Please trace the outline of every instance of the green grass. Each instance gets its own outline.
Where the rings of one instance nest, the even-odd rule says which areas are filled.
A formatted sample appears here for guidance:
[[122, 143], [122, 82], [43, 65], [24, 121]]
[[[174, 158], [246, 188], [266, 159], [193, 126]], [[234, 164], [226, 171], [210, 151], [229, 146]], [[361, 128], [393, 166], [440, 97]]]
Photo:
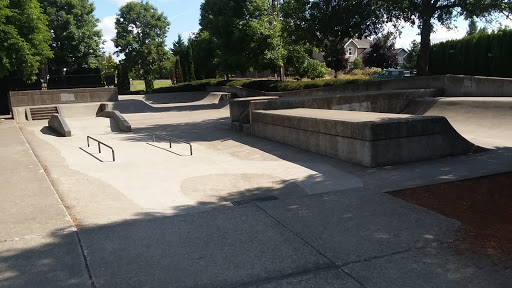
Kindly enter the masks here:
[[[131, 83], [130, 90], [131, 92], [144, 91], [145, 89], [145, 85], [143, 80], [132, 80]], [[160, 88], [172, 86], [170, 80], [155, 80], [154, 83], [154, 88]]]

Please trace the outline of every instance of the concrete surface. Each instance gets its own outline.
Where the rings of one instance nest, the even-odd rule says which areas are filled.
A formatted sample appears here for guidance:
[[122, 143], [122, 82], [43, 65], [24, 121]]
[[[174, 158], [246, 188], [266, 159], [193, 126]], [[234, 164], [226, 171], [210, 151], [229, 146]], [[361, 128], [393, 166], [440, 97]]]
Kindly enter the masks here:
[[131, 125], [119, 111], [113, 110], [102, 111], [98, 116], [99, 117], [112, 118], [116, 123], [120, 130], [120, 131], [125, 132], [132, 132], [132, 130]]
[[88, 276], [77, 238], [74, 225], [46, 177], [42, 167], [32, 153], [13, 120], [0, 120], [0, 181], [2, 185], [0, 192], [0, 235], [0, 287], [90, 287]]
[[18, 91], [11, 91], [9, 94], [10, 100], [10, 104], [12, 108], [16, 107], [35, 106], [60, 104], [79, 103], [102, 102], [118, 101], [118, 93], [117, 88], [106, 87], [104, 88], [88, 88], [66, 89], [42, 90]]
[[[438, 248], [454, 240], [454, 232], [459, 224], [455, 221], [381, 193], [386, 191], [512, 171], [512, 148], [503, 147], [482, 153], [371, 169], [252, 136], [233, 132], [229, 127], [229, 113], [226, 105], [190, 103], [148, 104], [141, 96], [122, 96], [116, 107], [133, 126], [133, 133], [119, 133], [114, 121], [104, 118], [69, 118], [69, 125], [77, 133], [72, 137], [55, 137], [41, 120], [21, 124], [22, 133], [43, 165], [56, 192], [76, 226], [86, 255], [95, 287], [377, 287], [383, 283], [404, 287], [442, 286], [442, 279], [458, 276], [453, 287], [465, 287], [464, 280], [473, 281], [477, 275], [485, 275], [485, 287], [498, 287], [509, 280], [511, 269], [476, 255], [470, 258], [454, 254], [452, 248]], [[83, 263], [83, 255], [68, 253], [66, 260], [59, 260], [69, 242], [60, 234], [53, 234], [42, 246], [26, 244], [5, 257], [0, 253], [0, 275], [11, 275], [0, 279], [0, 285], [26, 287], [32, 276], [17, 272], [30, 267], [39, 267], [64, 273], [71, 284], [88, 277], [84, 268], [82, 278], [73, 276], [76, 266], [66, 263]], [[194, 147], [194, 156], [182, 156], [188, 147], [177, 146], [170, 149], [162, 142], [153, 147], [151, 133], [164, 134], [191, 142]], [[15, 157], [0, 162], [2, 177], [20, 187], [27, 185], [41, 186], [31, 180], [21, 182], [4, 171], [19, 161], [11, 149], [3, 149], [0, 157]], [[109, 162], [107, 153], [99, 154], [85, 143], [86, 134], [99, 139], [116, 148], [116, 162]], [[278, 196], [279, 200], [232, 208], [228, 202], [268, 195]], [[42, 287], [57, 287], [58, 278], [45, 276], [55, 282], [40, 282]], [[32, 217], [35, 227], [45, 227], [47, 219]], [[35, 201], [53, 199], [42, 195], [27, 195]], [[441, 270], [436, 261], [458, 264]], [[8, 215], [13, 227], [26, 222], [21, 217], [19, 221]], [[20, 166], [18, 171], [35, 174], [39, 173]], [[32, 212], [29, 206], [19, 206], [17, 211]], [[27, 199], [8, 193], [14, 202]], [[433, 254], [415, 254], [429, 249], [438, 249]], [[46, 277], [35, 272], [34, 277]]]
[[57, 132], [62, 136], [67, 137], [71, 137], [71, 130], [67, 124], [67, 123], [64, 118], [64, 117], [58, 114], [53, 114], [49, 120], [48, 121], [48, 126], [55, 130]]
[[478, 147], [467, 141], [456, 132], [445, 118], [441, 116], [414, 116], [410, 115], [313, 109], [299, 108], [295, 109], [271, 110], [266, 111], [256, 110], [251, 112], [251, 133], [256, 136], [272, 140], [358, 164], [368, 167], [388, 166], [395, 164], [419, 161], [455, 155], [465, 154], [476, 151]]
[[512, 147], [512, 97], [458, 97], [454, 98], [447, 98], [419, 99], [412, 101], [403, 113], [417, 115], [441, 115], [447, 118], [448, 120], [458, 132], [470, 141], [478, 145], [489, 148], [500, 147]]

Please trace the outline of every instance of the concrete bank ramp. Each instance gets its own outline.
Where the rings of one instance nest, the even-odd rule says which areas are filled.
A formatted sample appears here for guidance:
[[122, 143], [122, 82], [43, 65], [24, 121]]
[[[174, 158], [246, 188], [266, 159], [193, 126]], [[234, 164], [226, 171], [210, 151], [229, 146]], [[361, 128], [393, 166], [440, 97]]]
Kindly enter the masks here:
[[403, 112], [404, 114], [434, 116], [444, 116], [456, 130], [468, 140], [480, 146], [488, 148], [501, 147], [512, 147], [512, 97], [452, 97], [450, 98], [428, 98], [412, 100], [408, 106]]
[[216, 92], [188, 92], [186, 93], [162, 93], [145, 95], [144, 99], [147, 103], [151, 105], [172, 104], [217, 104], [222, 101], [226, 100], [230, 97], [230, 93]]
[[274, 110], [266, 111], [262, 110], [252, 111], [251, 131], [254, 135], [295, 146], [300, 148], [352, 162], [368, 167], [384, 166], [470, 153], [480, 149], [459, 135], [446, 119], [441, 116], [419, 116], [395, 114], [298, 108], [294, 109]]
[[73, 118], [66, 118], [67, 123], [72, 132], [73, 136], [93, 135], [108, 134], [114, 132], [120, 132], [120, 129], [112, 118], [94, 117], [77, 117]]

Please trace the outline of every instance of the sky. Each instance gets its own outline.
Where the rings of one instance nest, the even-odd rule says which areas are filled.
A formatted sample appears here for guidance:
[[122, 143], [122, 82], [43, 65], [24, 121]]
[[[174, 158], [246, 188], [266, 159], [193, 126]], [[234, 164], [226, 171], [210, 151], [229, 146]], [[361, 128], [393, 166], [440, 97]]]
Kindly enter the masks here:
[[[186, 41], [190, 35], [199, 30], [200, 5], [204, 0], [153, 0], [148, 2], [155, 6], [161, 12], [166, 16], [171, 23], [167, 36], [166, 44], [168, 48], [172, 47], [172, 43], [176, 40], [180, 33]], [[96, 9], [94, 15], [100, 20], [99, 27], [102, 31], [105, 42], [103, 48], [106, 53], [112, 53], [116, 50], [111, 40], [115, 35], [115, 30], [114, 26], [116, 14], [118, 13], [120, 7], [131, 0], [89, 0], [95, 4]], [[464, 19], [460, 18], [454, 23], [454, 29], [447, 29], [443, 27], [437, 27], [435, 32], [431, 36], [432, 43], [461, 38], [466, 34], [468, 24]], [[418, 28], [404, 24], [401, 30], [402, 32], [396, 43], [396, 48], [408, 48], [412, 40], [419, 41]], [[512, 26], [512, 21], [509, 20], [500, 22], [501, 24]], [[500, 23], [493, 23], [491, 28], [497, 28]], [[116, 59], [123, 58], [114, 56]], [[479, 27], [484, 25], [480, 23]]]

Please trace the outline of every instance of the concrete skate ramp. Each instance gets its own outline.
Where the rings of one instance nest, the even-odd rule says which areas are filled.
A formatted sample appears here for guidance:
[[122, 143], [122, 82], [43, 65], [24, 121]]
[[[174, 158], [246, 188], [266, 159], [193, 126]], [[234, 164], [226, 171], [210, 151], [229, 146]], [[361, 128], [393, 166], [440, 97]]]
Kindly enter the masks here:
[[191, 92], [189, 93], [170, 93], [152, 94], [143, 96], [137, 95], [125, 96], [121, 96], [120, 101], [113, 103], [113, 109], [125, 114], [146, 113], [153, 113], [175, 111], [192, 111], [212, 109], [217, 109], [225, 107], [228, 103], [227, 99], [232, 95], [228, 93], [208, 92]]
[[151, 105], [168, 104], [185, 104], [183, 103], [192, 104], [216, 104], [228, 97], [229, 93], [215, 92], [189, 92], [185, 93], [162, 93], [145, 95], [144, 99], [147, 103]]
[[254, 135], [295, 146], [304, 149], [370, 167], [384, 166], [470, 153], [479, 148], [459, 135], [446, 119], [441, 116], [419, 116], [396, 114], [327, 110], [298, 108], [292, 109], [264, 111], [252, 111], [252, 116], [251, 130]]
[[452, 126], [463, 136], [470, 141], [480, 146], [488, 148], [501, 147], [512, 147], [512, 97], [453, 97], [449, 98], [429, 98], [412, 100], [403, 113], [405, 114], [435, 116], [442, 116], [446, 117]]

